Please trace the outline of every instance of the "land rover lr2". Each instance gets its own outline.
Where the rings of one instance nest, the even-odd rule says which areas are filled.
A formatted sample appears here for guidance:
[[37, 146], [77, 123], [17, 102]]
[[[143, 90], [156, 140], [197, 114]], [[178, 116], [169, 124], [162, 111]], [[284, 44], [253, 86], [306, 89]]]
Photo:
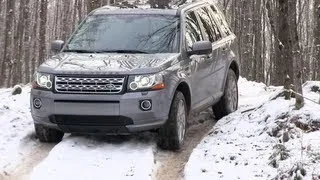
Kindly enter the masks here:
[[238, 109], [238, 91], [237, 82], [239, 75], [239, 70], [235, 55], [230, 48], [235, 38], [221, 12], [216, 4], [207, 2], [199, 2], [184, 5], [175, 9], [123, 9], [107, 6], [95, 10], [84, 20], [66, 43], [58, 40], [51, 43], [51, 49], [57, 53], [47, 59], [38, 69], [34, 76], [31, 93], [31, 110], [37, 137], [43, 142], [58, 142], [62, 140], [64, 133], [115, 134], [125, 134], [144, 131], [154, 130], [158, 132], [158, 144], [161, 148], [175, 150], [181, 148], [185, 137], [188, 121], [188, 117], [191, 112], [198, 112], [212, 106], [216, 120]]

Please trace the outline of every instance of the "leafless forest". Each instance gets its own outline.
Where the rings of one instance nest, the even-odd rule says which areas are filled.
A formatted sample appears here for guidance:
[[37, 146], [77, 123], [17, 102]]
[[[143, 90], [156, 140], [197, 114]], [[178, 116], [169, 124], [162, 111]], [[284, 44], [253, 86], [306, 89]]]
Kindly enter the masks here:
[[[229, 23], [237, 36], [237, 42], [234, 48], [238, 54], [241, 67], [241, 75], [249, 79], [274, 85], [282, 85], [287, 74], [290, 76], [292, 81], [298, 87], [300, 83], [309, 80], [320, 80], [320, 0], [219, 0], [228, 18]], [[33, 74], [39, 64], [43, 62], [46, 57], [50, 55], [50, 41], [58, 39], [67, 40], [73, 30], [86, 16], [90, 11], [100, 6], [120, 2], [111, 0], [0, 0], [0, 87], [10, 87], [17, 84], [30, 82]], [[163, 0], [157, 4], [164, 4], [169, 3], [165, 0]], [[135, 4], [143, 4], [137, 0]]]

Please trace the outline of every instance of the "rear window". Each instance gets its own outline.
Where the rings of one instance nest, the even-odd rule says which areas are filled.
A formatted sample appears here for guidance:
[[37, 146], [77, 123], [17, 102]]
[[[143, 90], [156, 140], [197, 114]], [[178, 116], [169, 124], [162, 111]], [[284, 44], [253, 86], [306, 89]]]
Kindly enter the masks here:
[[224, 16], [215, 6], [211, 5], [209, 9], [210, 9], [212, 15], [217, 21], [217, 23], [220, 27], [223, 33], [228, 36], [231, 35], [231, 31], [228, 25], [228, 24], [225, 19]]

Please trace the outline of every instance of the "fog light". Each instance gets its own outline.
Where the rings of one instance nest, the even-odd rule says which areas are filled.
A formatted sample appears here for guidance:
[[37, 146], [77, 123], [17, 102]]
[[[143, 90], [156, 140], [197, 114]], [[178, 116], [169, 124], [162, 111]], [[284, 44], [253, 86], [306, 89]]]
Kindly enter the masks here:
[[42, 103], [40, 99], [38, 98], [37, 98], [33, 100], [33, 104], [36, 109], [40, 109], [42, 105]]
[[140, 107], [143, 111], [147, 111], [151, 110], [152, 106], [152, 104], [151, 100], [142, 100], [144, 101], [140, 101]]

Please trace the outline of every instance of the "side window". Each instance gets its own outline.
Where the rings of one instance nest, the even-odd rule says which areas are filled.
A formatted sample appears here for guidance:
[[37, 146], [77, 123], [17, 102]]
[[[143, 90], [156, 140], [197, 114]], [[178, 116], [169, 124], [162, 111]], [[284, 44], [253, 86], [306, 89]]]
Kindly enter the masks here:
[[231, 31], [223, 15], [220, 11], [217, 10], [215, 6], [211, 5], [210, 8], [211, 13], [214, 19], [218, 20], [217, 21], [218, 27], [219, 25], [221, 29], [227, 36], [231, 35]]
[[203, 40], [200, 27], [195, 14], [192, 10], [191, 12], [187, 12], [186, 17], [186, 35], [185, 33], [186, 39], [186, 43], [188, 50], [191, 50], [191, 48], [194, 42], [200, 41]]
[[198, 12], [199, 14], [199, 18], [204, 29], [204, 35], [209, 41], [214, 42], [220, 40], [222, 37], [218, 27], [216, 23], [210, 15], [210, 12], [208, 8], [206, 7], [201, 7]]

